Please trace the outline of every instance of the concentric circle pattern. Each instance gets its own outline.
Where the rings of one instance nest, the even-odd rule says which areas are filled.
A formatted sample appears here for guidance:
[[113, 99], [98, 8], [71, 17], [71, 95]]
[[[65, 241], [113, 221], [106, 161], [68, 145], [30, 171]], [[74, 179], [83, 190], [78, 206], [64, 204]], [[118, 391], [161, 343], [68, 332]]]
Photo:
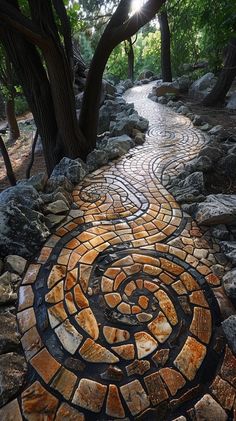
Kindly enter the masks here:
[[139, 113], [151, 120], [146, 145], [133, 149], [127, 156], [96, 171], [85, 179], [73, 192], [74, 203], [67, 220], [47, 242], [35, 262], [29, 266], [19, 292], [18, 322], [22, 335], [22, 344], [29, 367], [28, 384], [20, 397], [11, 404], [26, 420], [115, 420], [120, 419], [171, 420], [187, 411], [210, 389], [219, 359], [217, 326], [219, 322], [219, 312], [214, 290], [220, 291], [220, 280], [215, 269], [218, 264], [219, 247], [188, 218], [183, 215], [178, 205], [165, 188], [170, 176], [178, 173], [186, 162], [196, 155], [204, 140], [204, 136], [194, 128], [188, 119], [146, 99], [150, 87], [134, 88], [126, 97], [134, 103]]

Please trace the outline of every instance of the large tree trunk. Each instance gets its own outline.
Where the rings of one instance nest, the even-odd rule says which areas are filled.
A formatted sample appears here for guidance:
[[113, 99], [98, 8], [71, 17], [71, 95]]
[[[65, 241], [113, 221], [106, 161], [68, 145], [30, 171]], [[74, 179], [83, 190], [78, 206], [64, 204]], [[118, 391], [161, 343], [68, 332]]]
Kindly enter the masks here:
[[132, 80], [132, 83], [134, 80], [134, 52], [133, 43], [131, 38], [129, 38], [128, 41], [128, 79]]
[[236, 38], [231, 39], [228, 45], [226, 57], [224, 67], [221, 72], [219, 76], [218, 80], [216, 84], [212, 90], [206, 97], [203, 101], [203, 105], [210, 106], [218, 105], [222, 105], [225, 101], [226, 96], [232, 84], [232, 83], [236, 76]]
[[16, 180], [11, 163], [8, 153], [7, 148], [6, 150], [5, 144], [1, 136], [0, 137], [0, 149], [2, 153], [3, 159], [5, 164], [7, 176], [11, 185], [13, 186], [16, 185]]
[[9, 128], [9, 132], [10, 132], [9, 138], [11, 141], [15, 141], [16, 140], [20, 137], [20, 133], [18, 125], [16, 118], [15, 111], [15, 105], [14, 100], [15, 99], [11, 98], [7, 100], [6, 101], [5, 108], [6, 116]]
[[162, 76], [163, 82], [172, 82], [172, 77], [171, 58], [170, 37], [170, 32], [168, 20], [168, 16], [166, 11], [162, 11], [158, 16], [159, 24], [160, 24], [161, 40], [161, 64]]

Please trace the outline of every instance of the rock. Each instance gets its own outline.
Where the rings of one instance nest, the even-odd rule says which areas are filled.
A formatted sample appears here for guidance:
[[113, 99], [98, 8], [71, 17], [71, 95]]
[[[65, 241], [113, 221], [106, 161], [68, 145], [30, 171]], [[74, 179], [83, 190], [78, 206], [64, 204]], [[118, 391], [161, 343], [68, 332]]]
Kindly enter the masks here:
[[5, 262], [5, 269], [11, 271], [20, 275], [22, 275], [25, 269], [27, 262], [23, 257], [16, 255], [10, 255], [6, 257]]
[[[53, 202], [57, 200], [62, 200], [66, 203], [69, 208], [72, 203], [72, 198], [70, 193], [62, 188], [63, 187], [58, 187], [56, 190], [51, 193], [49, 193], [41, 194], [41, 197], [45, 205], [46, 204]], [[69, 185], [72, 187], [72, 184]], [[68, 182], [69, 184], [69, 181]]]
[[226, 292], [227, 296], [233, 299], [236, 299], [236, 268], [233, 269], [225, 274], [222, 279], [224, 288]]
[[226, 108], [232, 110], [236, 110], [236, 92], [233, 92], [228, 101], [227, 104]]
[[195, 411], [196, 421], [225, 421], [229, 418], [228, 417], [226, 413], [222, 407], [208, 394], [206, 394], [194, 405]]
[[178, 95], [180, 92], [175, 82], [162, 82], [157, 85], [159, 86], [153, 87], [153, 94], [154, 94], [159, 97], [163, 96], [167, 94], [173, 94]]
[[234, 354], [236, 354], [236, 315], [232, 315], [222, 322], [222, 327], [227, 340]]
[[0, 406], [5, 404], [16, 395], [19, 390], [22, 386], [24, 382], [27, 368], [24, 357], [12, 352], [0, 356]]
[[216, 79], [213, 73], [207, 73], [199, 79], [194, 82], [190, 87], [189, 91], [189, 95], [196, 100], [203, 100], [213, 88], [216, 82]]
[[209, 132], [209, 134], [214, 136], [219, 135], [222, 131], [223, 130], [224, 130], [223, 126], [219, 125], [213, 127], [212, 128]]
[[[183, 203], [191, 203], [201, 201], [205, 199], [203, 195], [205, 190], [203, 173], [199, 171], [198, 172], [194, 172], [186, 177], [187, 178], [182, 179], [182, 174], [175, 178], [171, 182], [171, 186], [168, 190], [171, 192], [178, 202]], [[184, 173], [184, 177], [187, 175]]]
[[208, 123], [206, 123], [199, 127], [200, 130], [204, 131], [208, 131], [213, 127]]
[[68, 178], [63, 175], [59, 175], [61, 176], [51, 176], [48, 180], [46, 187], [46, 191], [47, 193], [51, 193], [57, 190], [59, 189], [57, 188], [61, 188], [64, 190], [68, 192], [72, 192], [74, 188], [73, 184], [70, 182]]
[[[17, 298], [16, 287], [15, 285], [16, 279], [10, 272], [6, 272], [0, 276], [0, 304], [5, 304], [3, 305], [10, 303], [15, 302]], [[19, 280], [18, 276], [16, 280]]]
[[222, 150], [219, 148], [212, 146], [206, 146], [200, 150], [199, 155], [201, 157], [206, 157], [212, 161], [213, 162], [218, 161], [222, 156]]
[[49, 204], [46, 208], [47, 213], [51, 213], [56, 215], [59, 214], [63, 214], [69, 211], [69, 208], [65, 202], [66, 201], [60, 200], [56, 200], [56, 201]]
[[235, 179], [236, 177], [236, 154], [234, 153], [229, 153], [229, 154], [221, 159], [218, 164], [220, 169], [222, 169], [222, 172], [230, 177], [230, 178]]
[[30, 258], [38, 251], [40, 247], [45, 241], [50, 234], [49, 230], [45, 224], [45, 217], [40, 213], [21, 205], [15, 205], [12, 201], [6, 205], [0, 207], [0, 255], [5, 256], [14, 254], [19, 255], [25, 258]]
[[27, 207], [31, 209], [39, 209], [39, 208], [42, 204], [42, 202], [38, 193], [36, 189], [32, 186], [24, 185], [25, 184], [21, 184], [5, 189], [0, 195], [0, 206], [3, 205], [7, 205], [10, 201], [15, 203], [16, 205], [19, 204]]
[[223, 251], [226, 256], [232, 264], [233, 265], [235, 266], [236, 264], [236, 241], [223, 241], [220, 243]]
[[177, 82], [179, 89], [181, 93], [187, 92], [192, 83], [192, 81], [188, 75], [182, 75], [181, 77], [177, 78]]
[[196, 222], [203, 225], [208, 225], [229, 224], [235, 222], [236, 212], [236, 195], [216, 194], [218, 195], [209, 195], [204, 202], [198, 204], [195, 215]]
[[5, 312], [0, 313], [0, 354], [8, 353], [9, 352], [16, 351], [20, 346], [20, 335], [18, 332], [17, 325], [16, 316], [11, 313], [7, 311], [3, 311]]
[[183, 185], [184, 188], [189, 188], [187, 187], [193, 188], [199, 192], [200, 193], [204, 192], [204, 184], [203, 173], [199, 171], [191, 174], [184, 180]]
[[71, 183], [76, 184], [78, 183], [84, 178], [87, 173], [87, 168], [84, 162], [79, 158], [78, 158], [74, 160], [70, 159], [71, 158], [64, 157], [56, 166], [53, 171], [50, 178], [53, 177], [65, 176]]
[[88, 167], [91, 172], [103, 166], [104, 165], [106, 165], [109, 159], [108, 153], [104, 150], [94, 149], [87, 157], [86, 163]]
[[128, 80], [122, 81], [122, 85], [123, 85], [125, 90], [127, 90], [133, 87], [133, 83], [130, 79], [126, 79]]
[[113, 84], [108, 81], [103, 79], [103, 88], [106, 96], [107, 95], [115, 96], [116, 92], [116, 88]]
[[140, 132], [140, 133], [135, 136], [134, 141], [136, 145], [140, 145], [144, 144], [145, 140], [145, 136], [144, 134]]
[[145, 70], [139, 74], [138, 79], [139, 80], [148, 79], [154, 76], [154, 73], [152, 71], [148, 70]]
[[230, 236], [230, 233], [227, 228], [226, 225], [222, 224], [218, 224], [220, 225], [213, 226], [211, 230], [212, 236], [220, 240], [228, 240]]
[[0, 258], [0, 275], [1, 275], [3, 270], [4, 264], [2, 260]]
[[120, 136], [125, 134], [130, 135], [132, 135], [132, 132], [134, 128], [139, 130], [143, 132], [144, 131], [148, 129], [148, 125], [149, 125], [148, 121], [144, 118], [140, 117], [136, 114], [135, 113], [127, 117], [125, 117], [118, 121], [112, 126], [110, 126], [110, 129], [112, 136]]
[[132, 140], [129, 136], [125, 135], [114, 137], [108, 139], [107, 141], [104, 149], [108, 155], [110, 159], [114, 159], [115, 158], [123, 155], [128, 152], [130, 148], [134, 146], [134, 144]]
[[100, 108], [99, 113], [99, 117], [98, 130], [98, 134], [101, 134], [109, 130], [110, 122], [111, 118], [110, 111], [108, 108], [107, 104], [106, 103]]
[[212, 168], [213, 164], [211, 159], [210, 158], [210, 157], [203, 155], [204, 156], [199, 156], [199, 157], [195, 159], [194, 164], [195, 171], [199, 171], [206, 172], [210, 170]]
[[195, 115], [192, 121], [194, 122], [192, 123], [196, 126], [201, 126], [203, 123], [202, 119], [199, 115]]
[[51, 228], [61, 223], [66, 217], [65, 215], [58, 215], [52, 214], [48, 214], [47, 217], [48, 222], [48, 226]]
[[177, 113], [184, 115], [187, 115], [190, 111], [190, 109], [186, 106], [181, 106], [177, 109]]
[[27, 180], [20, 181], [17, 185], [26, 185], [34, 187], [38, 192], [42, 192], [44, 189], [46, 185], [48, 178], [48, 176], [44, 173], [43, 172], [35, 175], [34, 175]]

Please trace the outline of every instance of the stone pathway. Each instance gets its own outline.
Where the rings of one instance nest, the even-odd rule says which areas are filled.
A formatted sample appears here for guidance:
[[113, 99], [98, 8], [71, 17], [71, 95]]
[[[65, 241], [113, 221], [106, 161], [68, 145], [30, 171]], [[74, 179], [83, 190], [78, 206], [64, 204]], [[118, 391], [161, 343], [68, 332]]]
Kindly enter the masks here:
[[73, 193], [75, 205], [71, 210], [67, 220], [46, 243], [37, 259], [29, 266], [19, 291], [18, 323], [22, 336], [22, 344], [28, 364], [27, 384], [19, 396], [0, 410], [0, 419], [5, 421], [70, 420], [109, 420], [122, 419], [163, 420], [184, 419], [221, 421], [233, 418], [236, 384], [236, 359], [225, 344], [220, 325], [220, 308], [230, 308], [221, 286], [221, 278], [224, 272], [224, 259], [217, 244], [212, 241], [206, 230], [201, 231], [191, 219], [185, 215], [165, 188], [170, 176], [180, 171], [184, 164], [196, 155], [204, 141], [204, 135], [195, 129], [187, 118], [177, 115], [167, 108], [146, 99], [151, 86], [136, 87], [125, 94], [126, 98], [135, 104], [137, 111], [151, 122], [146, 144], [132, 150], [130, 154], [96, 171], [82, 182]]

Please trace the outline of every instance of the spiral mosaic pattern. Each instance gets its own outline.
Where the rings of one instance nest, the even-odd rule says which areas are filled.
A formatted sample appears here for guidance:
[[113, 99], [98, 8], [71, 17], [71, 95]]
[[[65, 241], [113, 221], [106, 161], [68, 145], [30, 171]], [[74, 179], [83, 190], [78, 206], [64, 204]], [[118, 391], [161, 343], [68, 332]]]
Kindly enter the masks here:
[[120, 419], [171, 420], [191, 407], [192, 402], [203, 395], [212, 382], [220, 356], [217, 350], [218, 337], [219, 311], [214, 291], [220, 289], [220, 279], [212, 269], [217, 264], [218, 246], [188, 218], [183, 215], [177, 203], [164, 187], [170, 176], [178, 172], [187, 161], [196, 155], [204, 140], [204, 136], [194, 129], [188, 119], [140, 96], [141, 87], [128, 92], [128, 99], [135, 102], [137, 110], [151, 121], [145, 146], [135, 148], [129, 155], [91, 174], [73, 192], [74, 204], [66, 221], [47, 242], [36, 260], [28, 268], [19, 292], [18, 322], [22, 335], [22, 344], [29, 366], [28, 384], [20, 397], [2, 410], [9, 414], [9, 407], [27, 420], [111, 420]]

